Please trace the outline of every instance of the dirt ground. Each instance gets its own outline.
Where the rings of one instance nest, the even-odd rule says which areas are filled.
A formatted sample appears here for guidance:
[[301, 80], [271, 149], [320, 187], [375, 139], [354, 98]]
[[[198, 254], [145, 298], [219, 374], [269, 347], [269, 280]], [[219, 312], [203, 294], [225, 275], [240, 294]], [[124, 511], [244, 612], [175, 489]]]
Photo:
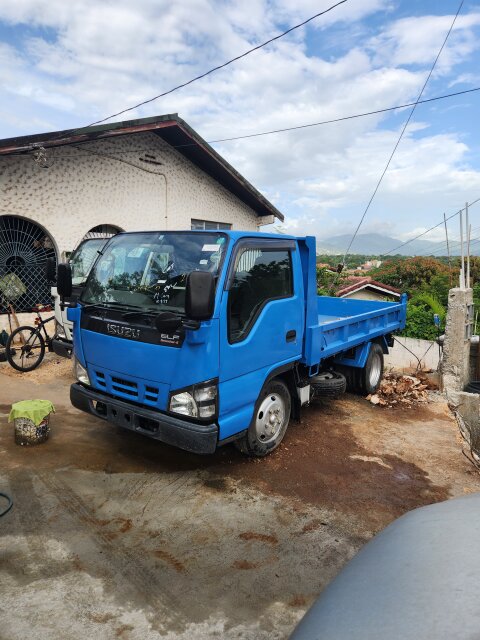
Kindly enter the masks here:
[[[350, 394], [339, 400], [319, 403], [306, 410], [301, 423], [292, 423], [279, 450], [264, 460], [245, 459], [230, 445], [211, 456], [198, 457], [120, 429], [73, 409], [68, 402], [71, 364], [51, 357], [36, 373], [19, 375], [0, 363], [0, 491], [8, 491], [16, 501], [11, 512], [0, 520], [0, 639], [72, 640], [79, 638], [139, 640], [182, 638], [286, 639], [309, 605], [359, 548], [395, 518], [412, 508], [479, 490], [479, 475], [463, 455], [457, 427], [440, 395], [432, 393], [430, 403], [411, 409], [382, 409]], [[12, 401], [35, 397], [52, 400], [57, 410], [51, 421], [52, 435], [45, 444], [32, 448], [16, 447], [7, 417]]]

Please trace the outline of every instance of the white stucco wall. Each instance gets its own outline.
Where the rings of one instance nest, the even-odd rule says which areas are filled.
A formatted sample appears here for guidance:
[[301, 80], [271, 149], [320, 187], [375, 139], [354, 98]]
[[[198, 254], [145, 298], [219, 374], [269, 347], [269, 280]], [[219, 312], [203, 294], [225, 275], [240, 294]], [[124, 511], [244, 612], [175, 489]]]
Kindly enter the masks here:
[[394, 346], [389, 348], [389, 354], [385, 356], [385, 367], [400, 370], [415, 368], [419, 365], [419, 360], [422, 369], [429, 369], [436, 371], [438, 368], [440, 357], [439, 348], [436, 342], [402, 336], [396, 336]]
[[[112, 224], [125, 230], [178, 229], [189, 229], [193, 218], [231, 223], [234, 229], [256, 230], [261, 219], [246, 205], [153, 133], [139, 133], [85, 144], [77, 148], [64, 147], [46, 151], [53, 162], [47, 170], [37, 166], [31, 157], [0, 157], [0, 215], [21, 216], [39, 223], [52, 237], [59, 252], [71, 251], [92, 227], [102, 224]], [[144, 163], [138, 158], [146, 153], [155, 155], [161, 166]]]

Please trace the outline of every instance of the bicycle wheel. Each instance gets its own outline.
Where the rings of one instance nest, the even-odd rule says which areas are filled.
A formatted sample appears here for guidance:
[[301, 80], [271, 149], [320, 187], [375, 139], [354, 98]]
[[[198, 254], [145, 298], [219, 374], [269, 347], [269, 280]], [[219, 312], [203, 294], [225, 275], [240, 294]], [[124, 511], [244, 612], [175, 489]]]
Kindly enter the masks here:
[[8, 339], [6, 347], [6, 354], [9, 364], [15, 369], [22, 372], [32, 371], [42, 362], [45, 352], [45, 342], [43, 337], [35, 327], [27, 326], [21, 326], [14, 330]]

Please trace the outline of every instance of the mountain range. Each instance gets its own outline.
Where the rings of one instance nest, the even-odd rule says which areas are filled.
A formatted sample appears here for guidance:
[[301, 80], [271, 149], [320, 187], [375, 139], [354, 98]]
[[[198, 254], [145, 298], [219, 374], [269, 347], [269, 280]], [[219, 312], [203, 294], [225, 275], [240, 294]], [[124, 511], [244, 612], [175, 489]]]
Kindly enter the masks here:
[[[358, 234], [349, 252], [353, 254], [359, 254], [380, 256], [391, 251], [391, 255], [399, 254], [405, 256], [426, 255], [441, 256], [447, 255], [446, 242], [434, 242], [422, 239], [414, 240], [400, 247], [404, 241], [376, 233]], [[317, 240], [317, 254], [343, 254], [351, 239], [351, 235], [345, 234]], [[459, 255], [461, 250], [458, 242], [450, 241], [451, 255]], [[480, 255], [480, 248], [477, 241], [471, 247], [471, 254], [476, 256]]]

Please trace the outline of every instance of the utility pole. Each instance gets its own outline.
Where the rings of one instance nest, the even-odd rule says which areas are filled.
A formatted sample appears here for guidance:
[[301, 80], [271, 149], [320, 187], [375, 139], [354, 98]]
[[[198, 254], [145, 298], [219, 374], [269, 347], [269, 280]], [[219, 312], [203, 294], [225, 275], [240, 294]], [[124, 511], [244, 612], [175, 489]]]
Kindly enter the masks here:
[[464, 260], [464, 251], [463, 228], [463, 208], [460, 211], [460, 233], [461, 255], [461, 267], [460, 272], [459, 285], [460, 289], [465, 290], [465, 283]]
[[447, 250], [448, 258], [448, 262], [450, 273], [450, 288], [452, 285], [451, 262], [450, 249], [449, 244], [448, 231], [447, 226], [446, 215], [444, 212], [444, 223], [446, 236]]
[[466, 268], [466, 288], [470, 288], [470, 239], [471, 227], [469, 223], [468, 201], [465, 206], [465, 211], [466, 217], [465, 221], [466, 243], [467, 243], [466, 260], [467, 265]]

